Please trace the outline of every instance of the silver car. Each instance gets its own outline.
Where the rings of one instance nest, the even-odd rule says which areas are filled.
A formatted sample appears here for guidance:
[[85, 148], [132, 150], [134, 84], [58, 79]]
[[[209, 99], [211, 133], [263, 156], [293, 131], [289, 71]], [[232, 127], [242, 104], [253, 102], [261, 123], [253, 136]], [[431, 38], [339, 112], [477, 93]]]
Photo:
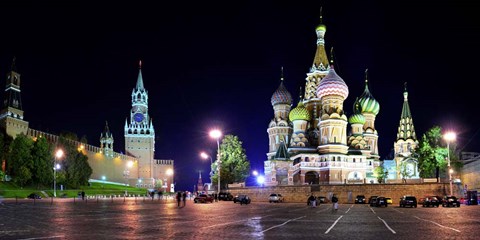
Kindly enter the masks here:
[[274, 202], [279, 203], [277, 202], [282, 202], [284, 201], [284, 197], [281, 194], [273, 193], [269, 196], [269, 201], [270, 203]]

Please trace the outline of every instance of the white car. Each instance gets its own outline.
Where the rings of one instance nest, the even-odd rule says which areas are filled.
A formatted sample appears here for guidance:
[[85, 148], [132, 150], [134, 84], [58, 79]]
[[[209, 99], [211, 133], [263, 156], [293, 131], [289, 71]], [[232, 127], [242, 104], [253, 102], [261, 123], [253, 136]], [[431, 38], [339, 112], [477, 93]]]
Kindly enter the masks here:
[[277, 202], [282, 202], [284, 201], [284, 197], [281, 194], [273, 193], [269, 196], [269, 201], [270, 203], [274, 202], [279, 203]]

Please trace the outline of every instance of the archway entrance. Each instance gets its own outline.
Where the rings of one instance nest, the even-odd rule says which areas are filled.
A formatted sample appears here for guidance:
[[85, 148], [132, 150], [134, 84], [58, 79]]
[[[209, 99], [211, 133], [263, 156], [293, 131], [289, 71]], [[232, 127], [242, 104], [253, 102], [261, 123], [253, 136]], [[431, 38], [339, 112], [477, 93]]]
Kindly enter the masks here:
[[317, 172], [310, 171], [305, 174], [305, 183], [310, 184], [319, 184], [319, 177]]

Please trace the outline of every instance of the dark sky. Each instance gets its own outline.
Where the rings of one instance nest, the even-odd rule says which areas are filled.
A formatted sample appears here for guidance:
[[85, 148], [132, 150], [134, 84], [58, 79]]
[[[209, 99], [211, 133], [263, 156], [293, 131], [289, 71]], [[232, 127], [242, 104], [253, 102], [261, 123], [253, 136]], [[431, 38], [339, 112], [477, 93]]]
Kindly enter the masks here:
[[349, 87], [350, 94], [344, 104], [347, 114], [351, 114], [354, 99], [363, 92], [365, 67], [369, 69], [369, 83], [372, 94], [380, 102], [381, 108], [375, 124], [379, 134], [380, 159], [386, 159], [395, 141], [403, 100], [403, 84], [408, 81], [409, 100], [417, 135], [421, 135], [435, 124], [458, 132], [458, 146], [465, 151], [480, 151], [478, 83], [480, 29], [478, 13], [480, 9], [473, 1], [331, 1], [217, 1], [173, 1], [165, 2], [131, 1], [127, 4], [100, 4], [88, 1], [67, 1], [35, 3], [2, 1], [0, 19], [1, 33], [0, 48], [0, 75], [3, 83], [13, 57], [17, 57], [17, 68], [22, 77], [22, 98], [25, 118], [32, 128], [57, 134], [64, 130], [87, 136], [91, 145], [99, 146], [99, 137], [107, 120], [114, 137], [114, 150], [124, 153], [124, 124], [131, 108], [131, 94], [138, 75], [138, 61], [142, 59], [144, 84], [149, 94], [149, 112], [153, 120], [156, 133], [156, 159], [175, 159], [177, 189], [193, 190], [200, 169], [204, 179], [208, 179], [209, 163], [198, 156], [202, 150], [215, 154], [216, 142], [208, 137], [208, 130], [218, 125], [227, 134], [237, 135], [242, 142], [253, 169], [262, 171], [268, 148], [267, 126], [274, 114], [269, 100], [279, 84], [281, 65], [285, 70], [285, 83], [297, 104], [299, 87], [304, 86], [306, 74], [311, 66], [316, 48], [315, 28], [318, 24], [321, 4], [326, 27], [326, 49], [335, 48], [336, 70]]

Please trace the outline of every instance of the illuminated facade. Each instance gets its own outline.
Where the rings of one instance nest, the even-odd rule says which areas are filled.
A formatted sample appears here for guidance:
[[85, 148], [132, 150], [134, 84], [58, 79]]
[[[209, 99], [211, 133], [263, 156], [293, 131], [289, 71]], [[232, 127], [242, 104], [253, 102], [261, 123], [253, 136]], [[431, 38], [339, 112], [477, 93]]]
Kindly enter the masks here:
[[[328, 60], [325, 49], [325, 39], [326, 27], [322, 22], [320, 16], [320, 25], [316, 27], [317, 42], [317, 48], [312, 66], [307, 74], [305, 85], [305, 93], [301, 95], [296, 107], [291, 109], [293, 101], [291, 95], [284, 85], [283, 70], [280, 85], [272, 95], [271, 102], [274, 112], [274, 117], [270, 122], [267, 130], [269, 139], [269, 150], [264, 166], [265, 186], [286, 185], [352, 183], [360, 183], [376, 181], [372, 174], [374, 168], [380, 165], [378, 150], [378, 134], [375, 128], [375, 119], [381, 107], [369, 91], [367, 74], [365, 78], [365, 90], [356, 100], [353, 107], [353, 115], [348, 119], [344, 111], [343, 104], [349, 93], [348, 86], [344, 81], [335, 71], [333, 61]], [[347, 135], [347, 126], [350, 122], [351, 132]]]
[[[106, 179], [106, 181], [132, 185], [144, 188], [153, 188], [162, 189], [165, 191], [174, 191], [173, 185], [174, 171], [174, 161], [154, 159], [154, 144], [155, 134], [152, 121], [148, 114], [148, 94], [143, 85], [142, 73], [140, 68], [136, 86], [132, 93], [132, 107], [130, 113], [130, 121], [125, 121], [125, 146], [126, 154], [117, 153], [113, 151], [114, 136], [110, 131], [107, 122], [104, 129], [100, 136], [100, 147], [90, 145], [75, 141], [71, 141], [72, 145], [77, 146], [77, 149], [87, 155], [89, 164], [93, 171], [91, 176], [91, 180], [97, 180]], [[29, 128], [29, 123], [24, 118], [21, 99], [20, 76], [16, 69], [14, 59], [11, 69], [7, 75], [4, 103], [0, 113], [0, 124], [5, 129], [6, 133], [14, 138], [19, 134], [22, 133], [33, 138], [44, 137], [50, 142], [54, 143], [58, 141], [58, 136]], [[4, 169], [5, 163], [1, 163]]]

